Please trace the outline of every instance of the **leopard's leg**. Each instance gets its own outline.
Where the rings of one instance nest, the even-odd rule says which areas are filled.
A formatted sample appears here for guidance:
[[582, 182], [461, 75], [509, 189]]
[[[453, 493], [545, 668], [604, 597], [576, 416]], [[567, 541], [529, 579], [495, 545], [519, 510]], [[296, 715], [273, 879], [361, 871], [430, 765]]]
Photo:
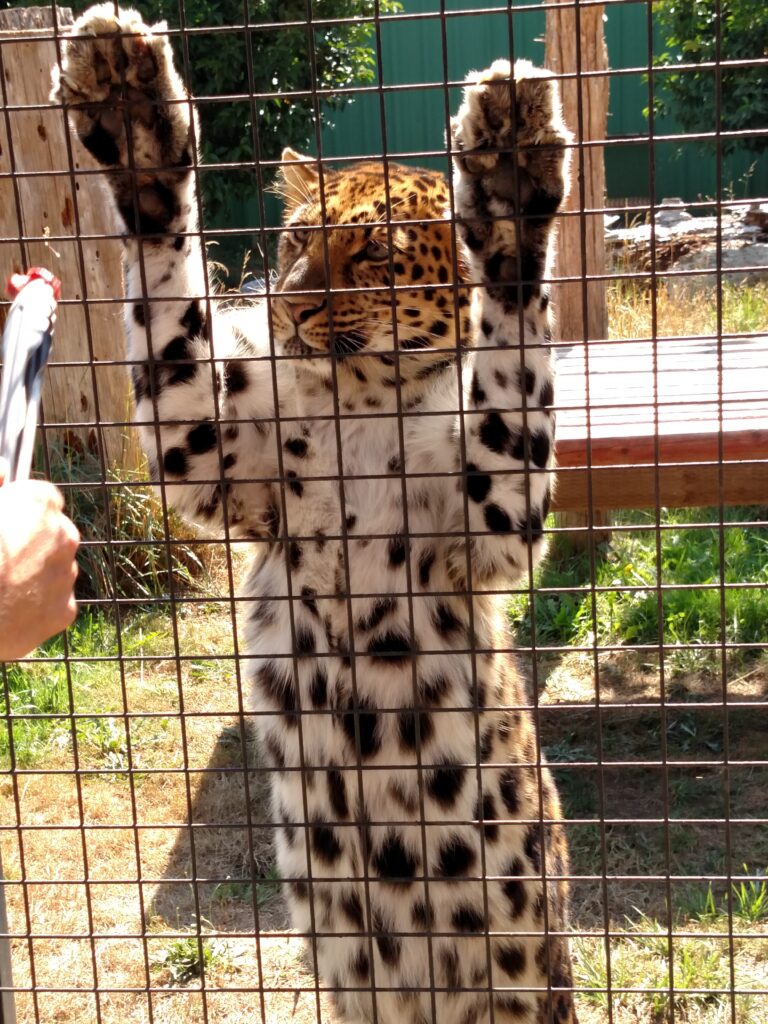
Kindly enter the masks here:
[[89, 8], [75, 23], [63, 46], [61, 66], [54, 69], [52, 99], [63, 104], [77, 139], [105, 169], [105, 193], [125, 231], [126, 328], [138, 422], [154, 478], [164, 481], [169, 501], [187, 517], [221, 533], [225, 520], [231, 535], [262, 535], [274, 527], [269, 484], [260, 482], [276, 476], [272, 422], [274, 406], [264, 307], [254, 307], [249, 318], [221, 314], [207, 296], [204, 252], [199, 233], [195, 169], [196, 114], [174, 65], [165, 24], [147, 27], [137, 12], [105, 4]]
[[[542, 553], [542, 525], [549, 509], [554, 429], [549, 298], [546, 280], [551, 262], [553, 221], [566, 192], [569, 134], [563, 123], [556, 83], [549, 73], [521, 60], [513, 66], [500, 59], [485, 71], [469, 76], [462, 104], [451, 125], [454, 158], [455, 208], [458, 236], [464, 240], [472, 283], [476, 283], [472, 306], [473, 345], [464, 367], [464, 424], [473, 587], [480, 590], [497, 578], [519, 578]], [[452, 556], [457, 577], [466, 575], [466, 550], [461, 543]], [[457, 530], [464, 526], [464, 508], [455, 510]]]
[[[556, 82], [549, 73], [526, 62], [497, 61], [487, 70], [471, 77], [451, 129], [455, 163], [454, 190], [458, 234], [464, 240], [472, 281], [477, 284], [472, 304], [473, 348], [464, 362], [464, 413], [470, 541], [469, 586], [474, 590], [500, 587], [505, 580], [519, 579], [542, 554], [542, 528], [549, 506], [554, 432], [550, 310], [546, 282], [552, 258], [554, 219], [567, 190], [569, 134], [562, 121]], [[531, 1000], [513, 992], [495, 999], [495, 1021], [535, 1020], [537, 1024], [576, 1024], [567, 938], [560, 934], [567, 929], [567, 884], [568, 858], [559, 802], [548, 768], [541, 766], [544, 803], [529, 802], [526, 815], [555, 823], [533, 829], [526, 859], [534, 875], [542, 874], [541, 908], [537, 897], [534, 927], [543, 929], [534, 957], [536, 1009], [530, 1011]], [[489, 760], [518, 760], [523, 744], [523, 721], [515, 734]], [[454, 556], [454, 574], [461, 579], [467, 575], [467, 551], [458, 544]], [[482, 773], [498, 806], [504, 806], [504, 792], [494, 793], [494, 772], [485, 768]], [[465, 527], [463, 502], [454, 519], [458, 531]], [[525, 883], [530, 904], [537, 883]], [[521, 924], [513, 917], [505, 927], [512, 931]], [[514, 877], [511, 892], [523, 896]], [[544, 851], [536, 840], [543, 835]]]

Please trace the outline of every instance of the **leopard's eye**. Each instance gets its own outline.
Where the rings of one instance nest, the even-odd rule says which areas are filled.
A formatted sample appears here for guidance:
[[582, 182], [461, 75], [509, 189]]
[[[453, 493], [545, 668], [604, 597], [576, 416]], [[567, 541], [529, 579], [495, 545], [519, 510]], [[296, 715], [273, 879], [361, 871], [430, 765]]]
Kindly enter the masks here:
[[306, 244], [309, 238], [310, 233], [308, 229], [297, 227], [287, 232], [288, 237], [293, 244], [299, 248], [303, 248]]
[[387, 261], [389, 257], [389, 248], [378, 240], [372, 238], [368, 242], [366, 246], [360, 253], [360, 259], [366, 260], [371, 262], [380, 263]]

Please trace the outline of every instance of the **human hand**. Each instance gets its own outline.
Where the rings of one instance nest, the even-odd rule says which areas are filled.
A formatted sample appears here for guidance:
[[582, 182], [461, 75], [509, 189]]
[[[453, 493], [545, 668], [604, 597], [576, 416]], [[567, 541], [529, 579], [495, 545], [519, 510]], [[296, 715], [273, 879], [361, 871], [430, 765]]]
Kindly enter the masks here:
[[[79, 544], [79, 532], [63, 511], [63, 499], [57, 488], [45, 481], [11, 482], [0, 488], [0, 662], [23, 657], [45, 640], [69, 626], [74, 620], [77, 610], [73, 589], [78, 570], [75, 557]], [[0, 461], [0, 486], [4, 479], [7, 467]]]

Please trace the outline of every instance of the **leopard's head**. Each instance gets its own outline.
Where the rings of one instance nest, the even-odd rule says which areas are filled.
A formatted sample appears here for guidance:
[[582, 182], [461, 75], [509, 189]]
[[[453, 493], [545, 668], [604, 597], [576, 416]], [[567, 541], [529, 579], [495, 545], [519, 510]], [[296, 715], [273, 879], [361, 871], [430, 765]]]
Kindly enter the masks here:
[[392, 381], [396, 365], [401, 379], [412, 380], [437, 361], [445, 361], [447, 350], [456, 351], [458, 336], [468, 338], [470, 288], [456, 286], [467, 272], [459, 251], [454, 252], [452, 225], [445, 215], [449, 205], [448, 186], [438, 173], [391, 164], [363, 163], [340, 170], [323, 169], [322, 188], [317, 164], [286, 148], [278, 188], [286, 203], [284, 225], [278, 249], [278, 278], [273, 288], [272, 319], [277, 348], [328, 379], [331, 354], [342, 377], [373, 383]]

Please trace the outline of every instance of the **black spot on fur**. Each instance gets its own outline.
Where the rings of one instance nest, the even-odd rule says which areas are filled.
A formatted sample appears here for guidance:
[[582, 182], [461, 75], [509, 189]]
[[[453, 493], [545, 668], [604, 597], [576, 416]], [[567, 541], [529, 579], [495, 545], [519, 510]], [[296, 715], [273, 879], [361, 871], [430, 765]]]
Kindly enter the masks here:
[[287, 713], [294, 712], [298, 709], [295, 689], [292, 677], [290, 673], [273, 661], [267, 661], [256, 671], [256, 682], [264, 694], [274, 703]]
[[302, 497], [304, 492], [304, 487], [302, 482], [298, 479], [295, 471], [291, 470], [287, 470], [285, 474], [286, 482], [291, 492], [298, 497]]
[[484, 417], [479, 430], [479, 436], [482, 443], [490, 450], [498, 454], [503, 454], [508, 451], [512, 442], [510, 431], [500, 414], [496, 412], [491, 412]]
[[317, 858], [326, 864], [333, 864], [337, 862], [341, 854], [341, 846], [333, 828], [320, 821], [313, 821], [310, 825], [311, 846], [313, 852]]
[[430, 548], [425, 548], [420, 555], [418, 564], [419, 580], [421, 586], [426, 587], [429, 583], [431, 571], [435, 560], [436, 555], [434, 549]]
[[340, 899], [340, 908], [355, 928], [362, 930], [364, 927], [364, 917], [362, 903], [359, 893], [355, 889], [350, 889], [343, 892]]
[[399, 962], [402, 944], [400, 939], [391, 935], [392, 923], [386, 918], [380, 908], [375, 907], [372, 914], [372, 928], [378, 949], [383, 962], [390, 966], [394, 966]]
[[388, 595], [375, 600], [366, 614], [359, 618], [357, 624], [358, 629], [364, 631], [369, 631], [374, 629], [382, 623], [384, 619], [396, 611], [397, 607], [397, 600], [393, 595]]
[[494, 951], [494, 958], [501, 969], [509, 976], [513, 978], [525, 971], [526, 959], [524, 947], [519, 944], [510, 942], [498, 945]]
[[547, 464], [550, 452], [550, 441], [548, 435], [543, 431], [539, 430], [532, 433], [530, 446], [531, 452], [531, 458], [534, 464], [539, 468], [544, 468]]
[[186, 328], [188, 336], [192, 338], [200, 336], [207, 336], [207, 324], [205, 316], [198, 301], [195, 300], [190, 303], [180, 321], [181, 326]]
[[178, 235], [174, 241], [173, 246], [176, 251], [180, 251], [183, 247], [185, 241], [183, 236]]
[[146, 311], [143, 303], [135, 303], [133, 307], [133, 318], [136, 324], [142, 327], [146, 327]]
[[[512, 877], [502, 883], [502, 890], [510, 904], [510, 913], [513, 919], [520, 917], [526, 909], [528, 900], [525, 883], [518, 878]], [[511, 866], [516, 867], [519, 863], [522, 872], [522, 865], [517, 857]], [[508, 867], [507, 873], [512, 873]]]
[[494, 994], [494, 1006], [496, 1010], [502, 1012], [511, 1018], [517, 1018], [523, 1021], [530, 1019], [531, 1007], [516, 996], [506, 994], [500, 995]]
[[544, 381], [544, 383], [539, 394], [539, 405], [546, 408], [552, 407], [554, 400], [554, 388], [551, 380]]
[[307, 453], [307, 442], [302, 438], [289, 438], [285, 443], [285, 449], [298, 458], [304, 458]]
[[484, 336], [488, 338], [492, 335], [493, 331], [493, 327], [490, 321], [484, 318], [481, 321], [481, 329]]
[[396, 534], [390, 540], [388, 544], [388, 553], [389, 563], [392, 568], [396, 568], [404, 563], [406, 555], [406, 550], [404, 538], [402, 534]]
[[479, 406], [485, 403], [487, 399], [486, 392], [480, 384], [479, 378], [477, 372], [475, 371], [472, 376], [471, 391], [471, 401], [475, 406]]
[[401, 742], [404, 747], [409, 750], [416, 750], [419, 743], [424, 744], [431, 738], [434, 732], [434, 726], [430, 716], [425, 710], [402, 710], [398, 716], [398, 729]]
[[543, 526], [541, 514], [532, 508], [528, 517], [519, 521], [518, 526], [519, 531], [526, 543], [532, 543], [540, 540], [543, 534]]
[[189, 339], [183, 336], [177, 336], [168, 343], [164, 348], [161, 355], [162, 362], [168, 362], [177, 364], [172, 367], [168, 379], [168, 384], [173, 385], [187, 381], [195, 376], [197, 367], [191, 355]]
[[204, 454], [213, 449], [217, 443], [217, 432], [214, 424], [209, 421], [205, 421], [200, 423], [189, 431], [187, 435], [187, 442], [192, 453], [197, 454]]
[[391, 883], [409, 883], [415, 875], [418, 864], [417, 858], [406, 847], [400, 834], [390, 829], [374, 856], [372, 863], [375, 871], [379, 877]]
[[475, 852], [461, 836], [454, 834], [441, 843], [436, 870], [438, 875], [446, 877], [457, 877], [466, 876], [474, 865], [476, 858]]
[[230, 360], [225, 363], [224, 370], [224, 377], [225, 387], [228, 394], [236, 394], [245, 390], [248, 385], [248, 377], [244, 365], [239, 360]]
[[315, 671], [310, 686], [310, 698], [314, 707], [319, 708], [324, 707], [327, 703], [327, 690], [328, 682], [327, 673], [325, 667], [320, 664]]
[[485, 732], [481, 735], [479, 754], [481, 764], [489, 763], [491, 758], [493, 747], [494, 731], [493, 727], [488, 727]]
[[293, 879], [289, 881], [289, 887], [294, 898], [303, 901], [308, 899], [309, 889], [307, 882], [302, 879]]
[[131, 375], [133, 387], [134, 400], [137, 405], [144, 398], [149, 396], [149, 380], [146, 364], [131, 367]]
[[292, 541], [289, 546], [289, 558], [291, 569], [294, 571], [298, 570], [301, 566], [303, 561], [303, 549], [296, 541]]
[[477, 503], [483, 502], [492, 488], [492, 479], [489, 474], [480, 472], [475, 464], [469, 462], [466, 467], [467, 477], [467, 492], [471, 500]]
[[369, 641], [367, 650], [372, 659], [393, 665], [403, 662], [410, 657], [413, 652], [413, 646], [408, 636], [400, 631], [394, 629], [383, 633]]
[[304, 585], [301, 589], [301, 602], [314, 616], [319, 617], [319, 613], [316, 601], [316, 591], [311, 587]]
[[370, 974], [370, 964], [369, 957], [364, 948], [360, 947], [353, 955], [350, 960], [350, 971], [355, 978], [361, 981], [368, 981]]
[[518, 386], [522, 392], [523, 386], [523, 378], [526, 395], [532, 395], [535, 388], [536, 378], [534, 371], [530, 368], [527, 367], [524, 373], [520, 368], [518, 371]]
[[180, 447], [174, 447], [166, 450], [163, 460], [163, 465], [166, 472], [171, 475], [180, 477], [186, 475], [188, 468], [188, 464], [187, 457], [184, 450]]
[[484, 513], [485, 524], [491, 532], [503, 534], [511, 532], [512, 527], [509, 515], [499, 506], [493, 503], [489, 503], [485, 508]]
[[81, 139], [85, 147], [100, 163], [108, 165], [116, 165], [119, 160], [119, 149], [113, 136], [101, 126], [98, 122], [89, 134]]
[[519, 789], [519, 771], [515, 768], [509, 768], [504, 771], [499, 779], [499, 789], [502, 800], [506, 808], [510, 815], [516, 815], [519, 811], [520, 806]]
[[539, 825], [530, 825], [526, 831], [524, 843], [524, 852], [531, 864], [533, 869], [536, 873], [540, 873], [541, 869], [541, 833]]
[[448, 604], [443, 601], [438, 601], [433, 610], [431, 617], [433, 625], [442, 636], [447, 638], [452, 636], [457, 632], [462, 629], [462, 622], [455, 614]]
[[432, 928], [434, 923], [434, 913], [431, 902], [427, 902], [423, 899], [418, 899], [414, 903], [411, 909], [411, 919], [414, 925], [418, 928], [425, 931]]
[[499, 834], [498, 815], [495, 803], [493, 799], [490, 795], [486, 794], [483, 798], [482, 805], [476, 804], [475, 811], [475, 816], [478, 820], [482, 820], [483, 834], [488, 842], [495, 842], [498, 838]]
[[451, 920], [452, 927], [459, 932], [478, 933], [484, 931], [485, 925], [484, 915], [481, 910], [466, 902], [455, 907], [452, 913]]
[[327, 770], [327, 781], [330, 806], [340, 821], [348, 817], [348, 806], [345, 781], [341, 773], [335, 770]]
[[306, 656], [310, 654], [314, 654], [316, 649], [316, 638], [313, 630], [307, 626], [302, 625], [297, 627], [296, 632], [296, 653], [300, 656]]
[[448, 808], [453, 806], [462, 788], [466, 774], [466, 768], [458, 765], [446, 763], [432, 770], [428, 774], [427, 789], [428, 793], [441, 807]]
[[342, 716], [342, 725], [345, 733], [351, 743], [356, 745], [356, 724], [359, 731], [360, 753], [361, 757], [371, 757], [377, 753], [381, 744], [378, 727], [378, 715], [369, 703], [361, 699], [356, 707], [350, 703], [349, 709]]
[[455, 947], [444, 947], [440, 950], [439, 959], [443, 974], [446, 988], [450, 990], [455, 990], [462, 987], [462, 980], [460, 964], [458, 953]]

